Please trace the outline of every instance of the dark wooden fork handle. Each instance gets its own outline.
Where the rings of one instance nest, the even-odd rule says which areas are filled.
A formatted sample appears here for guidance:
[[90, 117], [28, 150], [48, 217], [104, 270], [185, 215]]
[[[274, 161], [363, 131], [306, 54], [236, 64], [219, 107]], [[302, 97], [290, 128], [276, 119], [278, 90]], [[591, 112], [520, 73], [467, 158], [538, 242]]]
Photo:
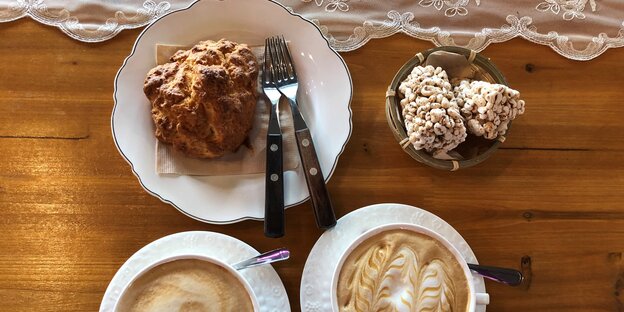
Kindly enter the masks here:
[[[265, 236], [275, 238], [284, 236], [284, 196], [283, 173], [283, 164], [282, 135], [277, 125], [276, 129], [274, 125], [274, 120], [270, 120], [269, 132], [267, 136], [266, 154], [265, 203], [264, 230]], [[277, 118], [273, 112], [269, 118]]]
[[332, 203], [325, 183], [323, 174], [321, 170], [312, 138], [309, 129], [295, 130], [297, 144], [303, 166], [304, 173], [316, 219], [317, 226], [322, 229], [328, 229], [336, 226], [336, 220]]

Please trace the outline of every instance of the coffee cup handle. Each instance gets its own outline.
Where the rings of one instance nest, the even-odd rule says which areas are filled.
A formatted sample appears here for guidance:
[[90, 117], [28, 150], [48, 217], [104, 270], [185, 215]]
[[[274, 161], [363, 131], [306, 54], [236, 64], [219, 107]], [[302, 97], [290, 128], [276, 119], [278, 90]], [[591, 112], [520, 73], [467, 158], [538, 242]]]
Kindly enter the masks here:
[[490, 300], [489, 294], [487, 293], [477, 293], [475, 294], [476, 300], [476, 305], [484, 306], [489, 304]]

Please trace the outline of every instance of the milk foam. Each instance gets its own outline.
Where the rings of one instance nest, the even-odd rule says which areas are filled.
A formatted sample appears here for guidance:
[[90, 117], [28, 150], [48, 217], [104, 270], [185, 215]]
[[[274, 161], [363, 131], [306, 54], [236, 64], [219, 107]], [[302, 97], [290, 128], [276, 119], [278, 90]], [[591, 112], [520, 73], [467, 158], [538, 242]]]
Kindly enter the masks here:
[[134, 281], [124, 293], [118, 305], [117, 312], [124, 312], [129, 311], [133, 312], [148, 311], [154, 312], [167, 311], [230, 311], [234, 312], [245, 311], [253, 311], [253, 305], [249, 294], [242, 283], [231, 273], [219, 265], [206, 261], [194, 259], [183, 259], [162, 264], [150, 270]]
[[468, 305], [469, 291], [468, 284], [462, 268], [449, 250], [437, 240], [426, 235], [406, 230], [391, 230], [373, 236], [363, 242], [353, 250], [344, 263], [339, 275], [337, 294], [340, 311], [396, 311], [400, 312], [425, 311], [447, 312], [456, 311], [465, 311]]

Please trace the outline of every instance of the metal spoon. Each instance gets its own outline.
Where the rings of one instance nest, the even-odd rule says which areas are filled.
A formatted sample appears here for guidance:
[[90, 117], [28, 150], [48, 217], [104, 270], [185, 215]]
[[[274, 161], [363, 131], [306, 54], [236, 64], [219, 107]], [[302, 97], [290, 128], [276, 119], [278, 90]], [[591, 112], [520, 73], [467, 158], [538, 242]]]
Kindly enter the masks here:
[[259, 255], [254, 257], [237, 263], [233, 265], [234, 269], [240, 270], [252, 267], [271, 263], [288, 259], [290, 255], [290, 251], [285, 248], [279, 248]]
[[[468, 266], [471, 270], [488, 279], [498, 282], [506, 284], [510, 286], [519, 286], [523, 280], [522, 272], [512, 269], [479, 265], [473, 264], [468, 264]], [[290, 257], [290, 252], [285, 248], [279, 248], [237, 263], [232, 266], [237, 270], [240, 270], [252, 267], [271, 263], [286, 260]]]
[[513, 269], [503, 268], [497, 267], [485, 266], [473, 264], [468, 264], [468, 266], [471, 270], [488, 279], [505, 284], [512, 286], [517, 286], [521, 284], [524, 278], [521, 272]]

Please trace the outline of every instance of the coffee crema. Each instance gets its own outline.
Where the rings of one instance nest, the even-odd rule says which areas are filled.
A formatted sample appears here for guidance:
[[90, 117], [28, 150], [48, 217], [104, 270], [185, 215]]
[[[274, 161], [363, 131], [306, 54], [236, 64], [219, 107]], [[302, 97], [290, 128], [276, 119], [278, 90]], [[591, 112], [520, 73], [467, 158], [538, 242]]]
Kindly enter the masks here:
[[439, 241], [425, 234], [407, 230], [388, 230], [375, 235], [360, 243], [346, 258], [339, 273], [337, 288], [337, 299], [339, 311], [349, 312], [388, 311], [422, 312], [426, 311], [447, 312], [464, 312], [469, 308], [470, 290], [463, 269], [450, 250]]
[[189, 312], [194, 311], [212, 311], [227, 312], [254, 311], [252, 300], [244, 285], [228, 270], [217, 264], [206, 261], [194, 259], [183, 259], [169, 262], [156, 266], [142, 275], [131, 284], [123, 295], [117, 307], [117, 312], [130, 312], [148, 311], [152, 312], [169, 311]]

